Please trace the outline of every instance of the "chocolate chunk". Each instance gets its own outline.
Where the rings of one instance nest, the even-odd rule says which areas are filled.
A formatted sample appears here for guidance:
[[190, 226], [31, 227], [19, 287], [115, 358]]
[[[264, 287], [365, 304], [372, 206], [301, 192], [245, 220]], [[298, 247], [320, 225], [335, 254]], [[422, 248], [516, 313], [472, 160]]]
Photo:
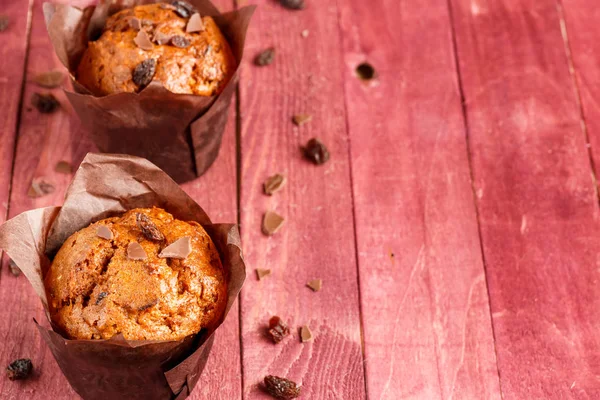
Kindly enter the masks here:
[[157, 241], [162, 241], [166, 238], [150, 218], [146, 215], [142, 213], [137, 213], [136, 218], [136, 222], [142, 233], [148, 240]]
[[254, 60], [254, 64], [258, 66], [264, 66], [271, 65], [274, 60], [275, 54], [275, 50], [274, 48], [270, 48], [263, 51], [256, 56]]
[[7, 29], [10, 23], [10, 20], [8, 16], [4, 15], [0, 15], [0, 32], [1, 32]]
[[302, 326], [300, 330], [300, 336], [301, 342], [305, 342], [312, 341], [313, 338], [312, 333], [307, 325], [303, 326]]
[[53, 70], [51, 71], [45, 72], [37, 74], [34, 78], [34, 82], [39, 86], [46, 88], [55, 88], [60, 86], [64, 80], [64, 75], [61, 71], [57, 70]]
[[321, 290], [322, 286], [322, 280], [320, 279], [316, 279], [309, 281], [307, 284], [307, 286], [315, 292], [317, 292]]
[[49, 93], [45, 94], [37, 93], [33, 93], [31, 101], [32, 105], [41, 113], [52, 113], [57, 110], [60, 106], [60, 104], [53, 94]]
[[301, 388], [294, 382], [290, 380], [283, 378], [271, 375], [264, 377], [264, 383], [266, 392], [275, 398], [285, 400], [290, 400], [299, 397], [301, 392]]
[[199, 13], [194, 13], [190, 18], [186, 27], [186, 32], [189, 33], [199, 32], [204, 31], [205, 28], [201, 17]]
[[152, 80], [156, 70], [156, 60], [151, 58], [139, 63], [134, 70], [133, 75], [133, 81], [137, 86], [141, 88], [147, 86]]
[[131, 28], [137, 31], [139, 31], [142, 27], [142, 23], [138, 18], [134, 17], [132, 17], [128, 22]]
[[143, 248], [139, 243], [135, 242], [130, 242], [127, 248], [127, 257], [132, 260], [144, 260], [147, 258], [147, 254]]
[[356, 74], [361, 80], [365, 81], [369, 81], [377, 77], [377, 74], [373, 66], [367, 62], [363, 62], [356, 67]]
[[312, 138], [303, 149], [304, 155], [307, 159], [317, 165], [323, 164], [329, 160], [330, 155], [325, 145], [315, 138]]
[[196, 9], [190, 4], [184, 1], [173, 1], [172, 0], [171, 5], [175, 7], [173, 11], [179, 16], [183, 18], [189, 18], [192, 14], [196, 12]]
[[270, 236], [277, 232], [283, 224], [284, 218], [278, 214], [272, 211], [267, 211], [264, 215], [262, 225], [262, 231], [265, 235]]
[[159, 31], [157, 31], [154, 36], [153, 39], [153, 41], [159, 45], [164, 45], [170, 42], [172, 36], [170, 35], [165, 34]]
[[30, 359], [18, 359], [9, 364], [6, 369], [7, 373], [7, 377], [11, 380], [20, 380], [27, 379], [30, 375], [32, 371], [33, 367], [32, 363]]
[[140, 30], [136, 36], [134, 40], [135, 43], [140, 49], [145, 50], [151, 50], [153, 49], [153, 45], [148, 35], [145, 31]]
[[38, 198], [54, 192], [55, 188], [52, 184], [47, 182], [40, 178], [34, 178], [29, 189], [27, 193], [28, 197], [34, 198]]
[[189, 237], [182, 237], [171, 244], [162, 250], [159, 255], [160, 258], [166, 258], [185, 259], [191, 252], [191, 242]]
[[113, 238], [113, 234], [110, 228], [104, 225], [99, 225], [96, 230], [96, 235], [101, 238], [108, 240], [112, 240]]
[[288, 326], [281, 318], [277, 316], [273, 316], [269, 322], [269, 328], [268, 332], [270, 336], [274, 343], [278, 343], [282, 341], [282, 340], [291, 333]]
[[261, 280], [272, 273], [270, 269], [258, 269], [257, 267], [256, 271], [258, 280], [260, 281]]
[[171, 37], [171, 45], [172, 45], [179, 48], [185, 48], [189, 46], [190, 44], [190, 40], [183, 36], [179, 35]]
[[95, 304], [97, 305], [109, 294], [106, 292], [102, 292], [98, 294]]
[[301, 126], [311, 121], [312, 119], [312, 115], [306, 114], [299, 114], [294, 116], [293, 115], [292, 121], [293, 119], [294, 124], [298, 126]]
[[20, 269], [12, 259], [9, 259], [9, 269], [13, 276], [18, 276], [21, 274], [21, 270]]
[[59, 161], [55, 166], [55, 172], [61, 173], [64, 174], [70, 174], [74, 171], [72, 171], [72, 167], [70, 163], [66, 161]]
[[281, 5], [286, 8], [292, 10], [300, 10], [305, 8], [305, 4], [304, 0], [280, 0]]
[[279, 174], [274, 174], [276, 175], [271, 176], [264, 182], [263, 186], [265, 194], [270, 195], [278, 191], [283, 187], [284, 187], [286, 183], [286, 179], [283, 175]]

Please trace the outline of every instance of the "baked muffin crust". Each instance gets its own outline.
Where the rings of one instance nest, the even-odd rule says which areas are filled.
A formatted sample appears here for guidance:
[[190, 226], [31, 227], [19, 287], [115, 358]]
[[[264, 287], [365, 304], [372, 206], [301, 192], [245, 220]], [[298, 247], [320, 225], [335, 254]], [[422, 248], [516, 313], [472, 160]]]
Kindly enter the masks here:
[[[72, 339], [107, 339], [120, 333], [128, 340], [177, 340], [198, 332], [203, 328], [212, 328], [221, 320], [227, 301], [227, 288], [226, 277], [216, 248], [205, 230], [197, 222], [186, 222], [174, 219], [172, 215], [159, 208], [130, 210], [121, 216], [99, 221], [75, 233], [67, 239], [57, 254], [45, 278], [45, 283], [52, 321]], [[187, 243], [188, 237], [191, 249], [186, 258], [165, 258], [160, 256], [161, 251], [180, 239]], [[137, 259], [140, 254], [131, 254], [131, 247], [137, 247], [138, 242], [146, 255], [145, 259]], [[141, 226], [148, 223], [147, 216], [151, 225], [159, 230], [153, 234]]]
[[[201, 17], [204, 29], [198, 32], [185, 32], [189, 19], [176, 14], [176, 8], [169, 4], [159, 3], [139, 6], [121, 11], [109, 17], [99, 39], [89, 43], [77, 70], [77, 80], [94, 94], [100, 96], [122, 92], [139, 92], [145, 85], [136, 84], [133, 75], [136, 67], [148, 59], [154, 59], [157, 65], [152, 79], [161, 82], [165, 88], [174, 93], [208, 96], [219, 94], [230, 79], [235, 70], [236, 62], [227, 41], [212, 18], [207, 16]], [[135, 39], [141, 30], [151, 42], [147, 50], [140, 48]], [[177, 47], [187, 43], [187, 47]]]

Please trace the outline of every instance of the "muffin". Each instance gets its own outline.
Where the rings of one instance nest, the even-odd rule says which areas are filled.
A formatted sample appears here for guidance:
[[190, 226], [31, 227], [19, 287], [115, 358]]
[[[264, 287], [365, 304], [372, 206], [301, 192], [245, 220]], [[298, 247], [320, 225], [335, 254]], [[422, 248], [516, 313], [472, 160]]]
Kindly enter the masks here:
[[177, 340], [199, 332], [203, 328], [210, 329], [220, 324], [227, 302], [227, 280], [216, 247], [202, 226], [195, 222], [186, 222], [175, 219], [170, 213], [158, 208], [130, 210], [121, 216], [101, 220], [71, 235], [60, 248], [45, 278], [45, 284], [51, 318], [54, 324], [71, 339], [108, 339], [119, 333], [129, 340]]
[[99, 38], [95, 41], [89, 42], [76, 72], [76, 80], [97, 96], [101, 96], [122, 92], [139, 92], [152, 81], [158, 81], [167, 89], [173, 93], [209, 96], [221, 93], [235, 71], [236, 61], [226, 40], [213, 19], [208, 16], [201, 17], [190, 4], [182, 1], [175, 1], [171, 4], [162, 3], [137, 6], [133, 8], [123, 10], [109, 17]]

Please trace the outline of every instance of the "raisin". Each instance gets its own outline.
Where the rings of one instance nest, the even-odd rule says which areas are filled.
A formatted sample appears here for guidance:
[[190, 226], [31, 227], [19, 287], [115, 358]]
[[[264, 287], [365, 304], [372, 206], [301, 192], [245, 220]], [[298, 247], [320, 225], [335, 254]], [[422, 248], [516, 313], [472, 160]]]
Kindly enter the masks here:
[[29, 377], [32, 371], [33, 367], [32, 363], [30, 359], [17, 359], [10, 364], [6, 369], [8, 378], [11, 380], [21, 380], [25, 379]]
[[281, 5], [286, 8], [288, 9], [295, 10], [300, 10], [305, 8], [305, 4], [304, 0], [280, 0]]
[[307, 159], [317, 165], [323, 164], [329, 160], [330, 156], [329, 152], [324, 144], [315, 138], [312, 138], [303, 149], [304, 155]]
[[38, 93], [34, 93], [31, 101], [33, 106], [35, 106], [39, 112], [44, 113], [52, 113], [57, 110], [61, 106], [57, 99], [53, 95], [49, 93], [45, 94]]
[[285, 322], [283, 322], [281, 318], [277, 316], [273, 316], [269, 322], [269, 328], [268, 332], [272, 339], [274, 343], [280, 343], [284, 338], [290, 334], [289, 328]]
[[190, 40], [183, 36], [179, 35], [178, 35], [171, 38], [171, 45], [172, 45], [179, 48], [185, 48], [189, 46], [190, 44]]
[[146, 215], [142, 213], [137, 213], [136, 217], [136, 221], [138, 226], [142, 232], [145, 237], [149, 240], [156, 241], [163, 241], [165, 238], [158, 228], [150, 218]]
[[192, 5], [184, 1], [178, 0], [170, 3], [175, 7], [174, 11], [177, 15], [183, 18], [188, 18], [197, 10]]
[[290, 380], [283, 378], [271, 375], [264, 377], [264, 383], [266, 391], [272, 396], [277, 399], [282, 399], [287, 400], [296, 398], [300, 395], [301, 389], [296, 383]]
[[156, 70], [156, 60], [151, 58], [142, 62], [135, 67], [133, 74], [133, 82], [139, 87], [144, 87], [148, 85], [152, 80]]
[[275, 49], [273, 48], [269, 48], [260, 53], [256, 56], [254, 60], [254, 64], [258, 66], [265, 66], [270, 65], [274, 61], [275, 53]]

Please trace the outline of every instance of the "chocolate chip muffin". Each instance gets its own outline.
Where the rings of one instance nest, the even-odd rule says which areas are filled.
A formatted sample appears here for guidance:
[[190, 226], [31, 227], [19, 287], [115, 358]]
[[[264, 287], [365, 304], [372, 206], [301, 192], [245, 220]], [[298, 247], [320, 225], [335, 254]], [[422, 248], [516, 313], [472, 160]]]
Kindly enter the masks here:
[[191, 5], [183, 1], [175, 1], [170, 4], [162, 3], [137, 6], [131, 9], [127, 9], [110, 16], [99, 39], [88, 44], [77, 70], [76, 80], [97, 96], [101, 96], [122, 92], [139, 92], [152, 81], [159, 81], [168, 90], [175, 93], [208, 96], [219, 94], [228, 82], [235, 70], [236, 62], [227, 41], [212, 18], [207, 16], [201, 17]]
[[227, 281], [216, 247], [204, 229], [198, 223], [179, 221], [162, 209], [132, 209], [121, 216], [99, 221], [71, 235], [59, 250], [45, 278], [45, 284], [52, 321], [71, 339], [107, 339], [120, 333], [128, 340], [177, 340], [215, 326], [223, 316], [227, 300]]

